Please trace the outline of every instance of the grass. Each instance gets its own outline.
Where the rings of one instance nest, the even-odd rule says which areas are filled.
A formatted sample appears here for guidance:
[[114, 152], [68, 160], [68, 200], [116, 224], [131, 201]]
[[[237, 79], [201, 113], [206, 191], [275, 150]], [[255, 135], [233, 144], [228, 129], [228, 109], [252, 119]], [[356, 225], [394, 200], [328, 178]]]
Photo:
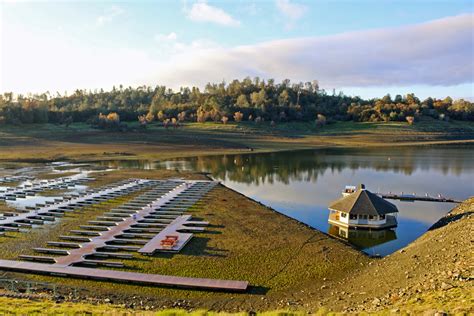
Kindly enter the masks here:
[[247, 152], [251, 149], [258, 152], [267, 151], [339, 146], [369, 146], [447, 143], [472, 143], [474, 138], [474, 123], [470, 122], [452, 121], [448, 122], [426, 119], [411, 126], [404, 122], [370, 123], [339, 122], [319, 128], [313, 123], [281, 123], [272, 128], [268, 122], [257, 125], [249, 122], [223, 124], [217, 123], [188, 123], [177, 129], [171, 128], [165, 129], [157, 124], [151, 124], [146, 131], [114, 132], [93, 129], [83, 123], [72, 124], [69, 128], [51, 124], [0, 127], [0, 148], [9, 148], [1, 151], [0, 160], [9, 161], [27, 161], [36, 162], [71, 159], [76, 160], [145, 159], [161, 159], [209, 154]]
[[[245, 312], [236, 313], [216, 312], [205, 310], [190, 311], [183, 309], [163, 309], [158, 311], [136, 310], [128, 309], [118, 305], [106, 304], [74, 303], [65, 302], [59, 303], [49, 300], [43, 300], [37, 301], [18, 298], [10, 298], [0, 297], [0, 314], [5, 315], [98, 315], [119, 315], [168, 316], [223, 316], [227, 315], [240, 316], [245, 316], [249, 314]], [[266, 316], [298, 316], [309, 315], [301, 311], [277, 310], [279, 311], [263, 312], [257, 313], [257, 315]], [[329, 313], [324, 308], [312, 315], [334, 315], [334, 313]]]

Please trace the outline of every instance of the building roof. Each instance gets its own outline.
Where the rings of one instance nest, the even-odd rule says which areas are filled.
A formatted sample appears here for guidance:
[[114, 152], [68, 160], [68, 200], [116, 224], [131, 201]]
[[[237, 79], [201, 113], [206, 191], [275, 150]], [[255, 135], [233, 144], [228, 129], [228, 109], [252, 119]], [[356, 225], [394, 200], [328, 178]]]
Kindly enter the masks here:
[[396, 206], [375, 194], [365, 189], [365, 187], [362, 183], [358, 188], [357, 191], [330, 204], [329, 209], [356, 215], [386, 215], [384, 214], [399, 212]]

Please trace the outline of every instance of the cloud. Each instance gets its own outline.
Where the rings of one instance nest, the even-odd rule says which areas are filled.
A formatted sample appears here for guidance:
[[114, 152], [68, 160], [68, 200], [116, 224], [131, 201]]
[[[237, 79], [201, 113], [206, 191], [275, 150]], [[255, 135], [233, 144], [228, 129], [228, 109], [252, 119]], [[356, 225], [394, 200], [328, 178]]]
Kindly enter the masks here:
[[[62, 93], [66, 90], [70, 92], [80, 89], [111, 89], [113, 85], [125, 84], [124, 85], [143, 83], [150, 75], [150, 69], [157, 69], [162, 66], [146, 52], [135, 47], [126, 45], [113, 48], [102, 42], [86, 45], [75, 38], [64, 33], [47, 30], [42, 30], [32, 33], [30, 28], [26, 26], [14, 25], [3, 33], [2, 42], [7, 44], [2, 50], [0, 65], [0, 92], [11, 91], [18, 93], [39, 93], [47, 91], [53, 93], [57, 91]], [[41, 48], [31, 55], [31, 47]]]
[[198, 1], [192, 5], [190, 10], [185, 9], [188, 19], [199, 22], [210, 22], [226, 26], [230, 26], [235, 27], [240, 25], [240, 21], [237, 20], [223, 10], [217, 7], [209, 5], [206, 1]]
[[288, 0], [276, 0], [276, 5], [279, 12], [288, 18], [294, 20], [296, 20], [302, 17], [305, 13], [307, 9], [308, 8], [304, 5], [293, 3], [292, 3]]
[[[474, 80], [472, 21], [474, 14], [467, 14], [431, 21], [426, 23], [395, 28], [367, 30], [326, 36], [288, 39], [264, 42], [253, 45], [226, 47], [205, 39], [198, 39], [188, 42], [182, 41], [179, 36], [173, 33], [157, 35], [157, 40], [152, 48], [130, 47], [124, 43], [122, 47], [108, 47], [106, 43], [86, 44], [64, 33], [39, 30], [33, 33], [29, 27], [18, 28], [16, 24], [2, 31], [3, 43], [0, 77], [0, 91], [33, 92], [74, 90], [78, 88], [100, 88], [109, 89], [113, 85], [153, 85], [162, 84], [174, 88], [184, 85], [204, 86], [208, 82], [227, 81], [248, 76], [258, 76], [265, 79], [273, 78], [279, 81], [286, 78], [296, 81], [319, 80], [321, 86], [326, 89], [356, 87], [367, 89], [375, 87], [411, 87], [430, 86], [444, 94], [452, 89], [446, 87], [472, 84]], [[463, 97], [469, 97], [469, 88], [463, 88]], [[31, 47], [37, 47], [35, 54], [31, 54]]]
[[201, 86], [210, 81], [230, 80], [247, 76], [259, 76], [263, 78], [274, 78], [278, 80], [289, 78], [293, 80], [309, 81], [317, 78], [323, 87], [349, 87], [435, 85], [450, 86], [474, 81], [472, 22], [474, 14], [466, 14], [432, 21], [426, 23], [395, 28], [360, 31], [326, 36], [278, 40], [252, 45], [229, 48], [219, 48], [180, 54], [173, 57], [171, 70], [164, 67], [157, 70], [161, 74], [154, 77], [153, 81], [175, 86], [182, 84], [196, 84]]
[[96, 18], [96, 25], [98, 26], [102, 26], [107, 23], [111, 22], [114, 18], [123, 14], [124, 12], [125, 11], [121, 8], [117, 6], [112, 6], [111, 8], [107, 9], [105, 13]]
[[173, 41], [177, 40], [177, 34], [175, 32], [171, 32], [168, 34], [159, 34], [155, 35], [155, 40], [160, 41]]
[[286, 26], [287, 28], [291, 28], [296, 21], [303, 17], [303, 16], [306, 12], [308, 8], [304, 5], [295, 3], [292, 3], [288, 0], [276, 0], [276, 6], [279, 12], [287, 19]]

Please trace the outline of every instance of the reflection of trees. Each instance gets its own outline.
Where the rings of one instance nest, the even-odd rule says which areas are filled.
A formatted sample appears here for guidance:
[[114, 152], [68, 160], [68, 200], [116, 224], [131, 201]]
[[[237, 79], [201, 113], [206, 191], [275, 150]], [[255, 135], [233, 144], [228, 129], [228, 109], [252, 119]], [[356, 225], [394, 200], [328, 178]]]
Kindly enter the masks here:
[[445, 148], [441, 147], [431, 148], [407, 147], [401, 148], [345, 149], [332, 149], [286, 152], [195, 157], [187, 159], [192, 169], [204, 172], [210, 172], [215, 178], [223, 180], [227, 179], [232, 181], [250, 184], [255, 184], [281, 182], [287, 184], [291, 181], [306, 181], [315, 182], [319, 176], [324, 174], [325, 170], [338, 171], [348, 168], [352, 170], [365, 169], [372, 169], [378, 171], [387, 171], [410, 175], [418, 169], [427, 170], [438, 170], [444, 173], [453, 172], [458, 175], [466, 170], [474, 168], [472, 161], [472, 148]]

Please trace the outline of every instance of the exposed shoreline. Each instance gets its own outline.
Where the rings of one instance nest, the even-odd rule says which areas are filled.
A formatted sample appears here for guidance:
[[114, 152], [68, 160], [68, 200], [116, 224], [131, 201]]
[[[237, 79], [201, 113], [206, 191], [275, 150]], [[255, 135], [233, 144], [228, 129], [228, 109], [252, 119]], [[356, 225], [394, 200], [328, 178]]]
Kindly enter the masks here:
[[470, 122], [432, 122], [428, 121], [412, 126], [402, 123], [393, 124], [385, 123], [335, 123], [319, 129], [310, 124], [283, 125], [272, 128], [266, 125], [258, 126], [246, 124], [192, 124], [176, 129], [168, 130], [154, 125], [147, 130], [139, 132], [113, 132], [93, 129], [84, 124], [74, 124], [68, 128], [49, 124], [34, 126], [32, 130], [14, 126], [0, 126], [0, 162], [51, 162], [63, 160], [76, 161], [133, 160], [161, 160], [184, 157], [226, 154], [262, 153], [293, 150], [333, 148], [366, 148], [404, 146], [440, 146], [463, 145], [470, 146], [474, 144], [474, 124]]

